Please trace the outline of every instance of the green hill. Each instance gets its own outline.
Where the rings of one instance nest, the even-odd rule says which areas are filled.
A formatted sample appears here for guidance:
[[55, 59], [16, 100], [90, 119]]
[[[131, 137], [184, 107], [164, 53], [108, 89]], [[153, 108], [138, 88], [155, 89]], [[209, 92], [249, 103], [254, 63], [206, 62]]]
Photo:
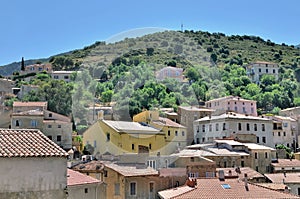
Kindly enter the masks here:
[[[96, 42], [92, 45], [68, 53], [50, 57], [49, 61], [53, 66], [54, 70], [72, 70], [87, 69], [88, 74], [84, 72], [78, 77], [84, 84], [86, 91], [80, 90], [77, 96], [95, 96], [101, 103], [118, 102], [114, 109], [118, 119], [129, 119], [122, 113], [127, 113], [131, 116], [139, 112], [144, 108], [148, 109], [160, 107], [176, 107], [180, 105], [195, 105], [207, 100], [228, 95], [235, 95], [258, 101], [258, 107], [261, 112], [271, 112], [276, 113], [280, 109], [300, 105], [300, 71], [299, 67], [300, 61], [300, 49], [284, 44], [276, 44], [270, 40], [266, 41], [256, 36], [241, 36], [237, 35], [227, 36], [222, 33], [212, 33], [200, 31], [165, 31], [151, 34], [136, 38], [127, 38], [121, 41], [114, 43]], [[278, 63], [280, 67], [280, 76], [278, 82], [271, 76], [263, 77], [259, 85], [253, 84], [247, 76], [243, 66], [253, 61], [266, 61]], [[185, 83], [181, 83], [168, 79], [163, 82], [157, 82], [153, 73], [166, 66], [180, 67], [184, 69], [184, 74], [187, 78]], [[91, 85], [85, 84], [91, 81], [89, 75], [100, 80]], [[42, 86], [41, 80], [45, 77], [40, 76], [38, 80], [32, 82]], [[40, 97], [34, 94], [26, 99], [38, 100]], [[84, 108], [88, 103], [77, 102]], [[44, 96], [42, 91], [38, 91], [39, 95]], [[70, 110], [70, 108], [61, 110]]]

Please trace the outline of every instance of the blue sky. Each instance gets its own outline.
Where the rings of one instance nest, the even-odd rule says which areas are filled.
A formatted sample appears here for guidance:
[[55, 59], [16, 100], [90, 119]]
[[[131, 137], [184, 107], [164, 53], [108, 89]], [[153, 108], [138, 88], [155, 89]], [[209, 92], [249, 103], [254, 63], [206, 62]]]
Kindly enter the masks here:
[[278, 1], [264, 0], [266, 1], [253, 0], [249, 1], [229, 0], [194, 1], [190, 0], [181, 1], [177, 0], [160, 0], [144, 1], [138, 0], [120, 1], [112, 0], [108, 1], [94, 0], [83, 1], [79, 0], [53, 0], [49, 1], [33, 0], [1, 0], [0, 5], [0, 66], [16, 61], [20, 61], [22, 56], [26, 59], [41, 58], [76, 49], [92, 44], [96, 41], [103, 41], [118, 33], [138, 28], [153, 27], [164, 28], [174, 30], [179, 30], [182, 22], [184, 29], [193, 30], [202, 30], [212, 32], [221, 32], [226, 34], [255, 35], [278, 43], [295, 44], [300, 44], [300, 0]]

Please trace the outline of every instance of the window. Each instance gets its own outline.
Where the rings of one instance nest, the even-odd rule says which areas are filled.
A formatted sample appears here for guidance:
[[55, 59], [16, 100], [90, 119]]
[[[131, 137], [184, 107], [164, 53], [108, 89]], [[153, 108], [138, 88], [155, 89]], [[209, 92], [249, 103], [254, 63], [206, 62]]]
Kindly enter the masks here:
[[238, 130], [241, 131], [242, 130], [242, 126], [241, 123], [238, 123]]
[[61, 140], [61, 135], [57, 135], [57, 141], [60, 142]]
[[120, 183], [115, 183], [115, 187], [114, 185], [115, 191], [115, 195], [120, 195]]
[[36, 127], [37, 125], [37, 121], [35, 120], [31, 120], [31, 125], [32, 127]]
[[85, 188], [84, 191], [86, 193], [88, 193], [88, 188]]
[[58, 128], [61, 128], [61, 125], [58, 125]]
[[255, 152], [255, 159], [258, 159], [258, 154], [259, 153]]
[[259, 137], [257, 135], [257, 143], [259, 143]]
[[219, 131], [219, 125], [220, 124], [216, 123], [216, 131]]
[[259, 72], [261, 72], [261, 68], [259, 68]]
[[151, 182], [149, 184], [149, 192], [152, 193], [154, 192], [154, 184], [155, 183]]
[[130, 185], [130, 195], [136, 195], [136, 182], [131, 182]]
[[48, 113], [50, 114], [47, 116], [52, 117], [52, 113]]
[[279, 136], [281, 136], [281, 132], [279, 130], [278, 135]]
[[185, 132], [183, 130], [182, 132], [182, 136], [185, 136]]
[[205, 125], [202, 125], [202, 132], [205, 132]]
[[51, 126], [49, 123], [48, 128], [52, 128], [52, 124]]
[[246, 113], [246, 108], [245, 107], [241, 108], [243, 109], [243, 113]]
[[170, 130], [168, 130], [168, 136], [170, 136]]
[[265, 124], [262, 124], [262, 131], [265, 131]]
[[148, 160], [147, 162], [147, 166], [151, 167], [152, 168], [156, 169], [156, 161], [154, 160]]
[[250, 131], [250, 125], [251, 124], [247, 123], [247, 131]]
[[200, 144], [200, 138], [196, 138], [196, 144]]
[[107, 170], [104, 170], [104, 177], [108, 177], [108, 173]]
[[266, 69], [266, 73], [268, 73], [268, 69]]
[[132, 149], [133, 151], [135, 149], [135, 145], [133, 143], [131, 147]]
[[223, 189], [230, 189], [231, 188], [229, 184], [222, 184], [221, 187], [222, 185]]
[[264, 135], [262, 138], [262, 142], [265, 143], [266, 143], [266, 137]]
[[152, 146], [151, 142], [149, 145], [149, 149], [151, 150]]
[[286, 132], [283, 132], [283, 136], [286, 136]]
[[257, 124], [254, 124], [254, 131], [257, 131]]
[[50, 135], [48, 136], [47, 137], [51, 140], [52, 140], [52, 136]]
[[178, 131], [175, 131], [175, 136], [178, 136]]
[[110, 133], [107, 133], [106, 136], [106, 141], [109, 142], [110, 140]]
[[226, 130], [226, 123], [223, 123], [223, 130]]
[[238, 109], [236, 105], [235, 108], [235, 112], [238, 112]]
[[191, 157], [190, 160], [190, 162], [194, 162], [194, 157]]
[[15, 122], [15, 126], [20, 126], [20, 124], [19, 120], [16, 120]]
[[273, 69], [273, 73], [276, 73], [276, 71], [277, 70]]
[[283, 127], [288, 127], [288, 123], [283, 123]]
[[241, 167], [244, 167], [245, 163], [244, 165], [244, 161], [241, 161]]
[[69, 79], [69, 76], [64, 76], [64, 79]]
[[256, 170], [258, 173], [258, 166], [256, 166]]
[[268, 158], [268, 154], [269, 153], [265, 152], [265, 158]]
[[212, 124], [209, 124], [209, 130], [211, 133], [212, 129]]

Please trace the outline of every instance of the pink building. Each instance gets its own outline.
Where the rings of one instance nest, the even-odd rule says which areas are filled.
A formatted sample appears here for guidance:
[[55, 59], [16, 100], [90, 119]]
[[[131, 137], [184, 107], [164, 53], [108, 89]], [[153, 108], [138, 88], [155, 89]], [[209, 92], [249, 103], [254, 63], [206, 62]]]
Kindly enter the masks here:
[[257, 116], [257, 108], [256, 101], [252, 100], [247, 100], [240, 97], [234, 96], [227, 96], [221, 98], [215, 99], [208, 101], [205, 103], [207, 108], [213, 109], [215, 110], [215, 114], [221, 114], [227, 111], [232, 111], [238, 113], [250, 115], [255, 116]]
[[161, 81], [167, 78], [170, 78], [178, 80], [180, 82], [184, 81], [183, 80], [183, 70], [182, 68], [178, 68], [169, 66], [167, 67], [165, 67], [160, 70], [156, 72], [156, 79]]

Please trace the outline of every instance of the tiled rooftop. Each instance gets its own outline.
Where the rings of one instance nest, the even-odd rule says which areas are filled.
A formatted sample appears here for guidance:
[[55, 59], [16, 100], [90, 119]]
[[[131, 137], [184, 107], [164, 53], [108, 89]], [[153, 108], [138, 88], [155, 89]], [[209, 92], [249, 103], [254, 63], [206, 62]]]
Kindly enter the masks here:
[[[195, 198], [202, 199], [212, 198], [225, 199], [248, 199], [250, 198], [255, 199], [264, 198], [281, 199], [285, 198], [287, 199], [296, 198], [300, 198], [300, 197], [287, 193], [276, 191], [252, 184], [248, 182], [248, 192], [245, 188], [245, 183], [236, 179], [226, 179], [225, 181], [221, 181], [216, 178], [206, 179], [197, 179], [197, 184], [195, 189], [189, 189], [185, 186], [179, 189], [183, 189], [176, 196], [176, 190], [172, 191], [174, 189], [166, 190], [169, 192], [163, 191], [159, 192], [159, 195], [165, 196], [161, 198], [184, 199], [191, 199]], [[224, 188], [223, 184], [227, 184], [226, 188]], [[184, 189], [187, 189], [186, 192]]]
[[47, 102], [23, 102], [17, 101], [13, 103], [14, 108], [16, 106], [20, 106], [18, 107], [22, 106], [24, 107], [33, 106], [43, 106], [41, 107], [47, 106]]
[[157, 120], [153, 121], [153, 123], [161, 126], [165, 126], [179, 128], [186, 128], [186, 127], [169, 119], [167, 118], [159, 117], [159, 120]]
[[204, 108], [200, 108], [193, 106], [179, 106], [178, 108], [188, 111], [197, 111], [201, 112], [199, 111], [206, 112], [213, 112], [214, 110], [206, 108], [202, 107]]
[[79, 164], [75, 166], [72, 167], [73, 170], [84, 172], [99, 172], [103, 170], [104, 166], [102, 162], [100, 161], [96, 161], [95, 160], [85, 163]]
[[144, 168], [136, 168], [136, 166], [134, 165], [120, 165], [113, 163], [105, 163], [105, 167], [107, 167], [119, 173], [124, 176], [130, 177], [135, 176], [142, 176], [153, 175], [157, 175], [160, 173], [154, 169], [150, 167]]
[[0, 129], [0, 158], [3, 157], [7, 158], [14, 157], [66, 157], [69, 155], [56, 144], [48, 138], [40, 131], [36, 129]]
[[103, 122], [112, 128], [121, 133], [138, 134], [164, 134], [159, 130], [154, 128], [146, 125], [143, 125], [137, 122], [118, 121], [104, 120], [101, 121]]
[[222, 119], [235, 119], [252, 120], [269, 121], [271, 122], [271, 120], [266, 118], [259, 117], [248, 115], [231, 112], [229, 112], [220, 115], [214, 116], [207, 116], [197, 120], [195, 121], [199, 122], [206, 121], [210, 121]]
[[101, 181], [92, 177], [86, 175], [79, 172], [68, 169], [67, 172], [67, 186], [84, 185], [88, 184], [101, 183]]
[[300, 184], [300, 173], [286, 173], [284, 176], [284, 173], [274, 173], [270, 174], [265, 174], [265, 175], [271, 182], [276, 183], [283, 183], [283, 181], [286, 183], [295, 183]]
[[271, 163], [271, 165], [273, 165], [275, 167], [300, 167], [300, 160], [294, 159], [278, 159], [278, 163]]
[[264, 176], [260, 173], [256, 171], [249, 167], [240, 167], [241, 174], [236, 174], [238, 173], [234, 170], [237, 168], [216, 168], [217, 171], [222, 170], [224, 171], [225, 176], [230, 176], [229, 173], [229, 171], [231, 171], [231, 175], [234, 176], [238, 176], [236, 175], [242, 176], [246, 173], [248, 177], [248, 179], [259, 178], [264, 178]]

